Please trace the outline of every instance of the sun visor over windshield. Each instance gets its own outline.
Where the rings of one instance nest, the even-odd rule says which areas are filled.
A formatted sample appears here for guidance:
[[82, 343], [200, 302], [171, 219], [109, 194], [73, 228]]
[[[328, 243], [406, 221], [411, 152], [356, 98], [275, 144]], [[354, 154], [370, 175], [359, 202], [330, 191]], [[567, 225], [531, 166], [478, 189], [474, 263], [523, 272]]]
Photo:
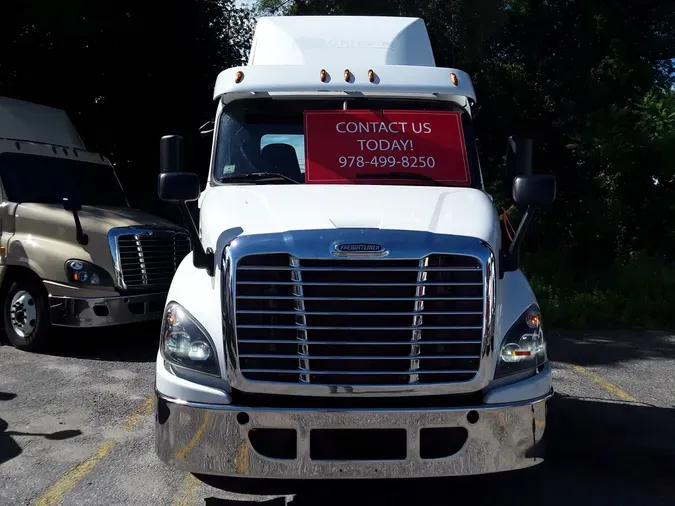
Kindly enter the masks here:
[[[396, 172], [417, 174], [434, 180], [438, 183], [456, 186], [470, 186], [471, 181], [460, 113], [447, 111], [355, 110], [334, 111], [306, 111], [304, 116], [306, 169], [305, 182], [309, 184], [351, 183], [380, 184], [430, 184], [424, 180], [398, 179], [394, 177], [382, 179], [382, 175]], [[372, 179], [367, 178], [371, 175], [377, 175]]]

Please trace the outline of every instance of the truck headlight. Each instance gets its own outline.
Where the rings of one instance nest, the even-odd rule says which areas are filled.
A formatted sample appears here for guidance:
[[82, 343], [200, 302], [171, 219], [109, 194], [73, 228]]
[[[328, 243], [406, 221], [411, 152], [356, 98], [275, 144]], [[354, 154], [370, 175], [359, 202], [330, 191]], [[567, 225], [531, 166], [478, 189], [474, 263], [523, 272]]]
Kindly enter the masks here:
[[547, 359], [546, 346], [543, 331], [541, 313], [539, 307], [533, 303], [517, 320], [506, 334], [501, 347], [495, 378], [503, 377], [512, 374], [536, 368], [545, 363]]
[[219, 368], [217, 356], [213, 342], [204, 328], [181, 306], [175, 302], [171, 302], [166, 307], [162, 326], [160, 348], [163, 358], [170, 363], [204, 373], [219, 376]]
[[92, 263], [86, 261], [75, 259], [70, 259], [65, 262], [66, 277], [69, 282], [82, 285], [97, 286], [113, 286], [113, 280], [110, 274], [104, 269]]

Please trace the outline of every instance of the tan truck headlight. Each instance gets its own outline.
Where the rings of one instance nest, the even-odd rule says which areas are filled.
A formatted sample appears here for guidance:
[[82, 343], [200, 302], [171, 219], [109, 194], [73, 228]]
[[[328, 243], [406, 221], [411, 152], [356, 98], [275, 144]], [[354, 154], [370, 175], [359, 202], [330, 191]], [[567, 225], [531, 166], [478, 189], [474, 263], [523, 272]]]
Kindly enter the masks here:
[[495, 378], [503, 377], [530, 369], [534, 369], [544, 364], [547, 360], [546, 347], [543, 331], [541, 313], [538, 306], [532, 305], [523, 313], [506, 334], [501, 347]]
[[71, 259], [65, 262], [65, 268], [67, 280], [72, 283], [88, 286], [114, 286], [112, 276], [103, 268], [86, 261], [75, 259]]
[[204, 328], [181, 305], [171, 301], [166, 307], [162, 326], [160, 348], [163, 358], [172, 364], [207, 374], [220, 376], [219, 366], [215, 348], [212, 340]]

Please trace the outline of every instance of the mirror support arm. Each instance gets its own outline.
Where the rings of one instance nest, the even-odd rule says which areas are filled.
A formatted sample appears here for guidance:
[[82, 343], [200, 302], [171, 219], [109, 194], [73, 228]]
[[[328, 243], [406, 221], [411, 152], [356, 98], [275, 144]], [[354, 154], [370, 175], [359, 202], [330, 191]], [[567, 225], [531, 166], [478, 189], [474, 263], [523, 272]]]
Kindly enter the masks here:
[[78, 213], [81, 207], [78, 202], [73, 202], [68, 198], [63, 198], [62, 200], [63, 208], [67, 211], [71, 211], [73, 215], [74, 220], [76, 229], [76, 240], [79, 244], [84, 245], [88, 245], [88, 235], [84, 233]]
[[194, 268], [205, 269], [210, 277], [214, 275], [214, 251], [210, 248], [206, 251], [204, 251], [195, 223], [185, 201], [182, 201], [177, 203], [183, 219], [185, 223], [192, 243], [193, 261]]
[[504, 252], [502, 260], [503, 264], [502, 273], [514, 271], [518, 269], [520, 264], [520, 254], [528, 229], [532, 222], [535, 214], [539, 207], [534, 205], [529, 205], [526, 210], [520, 222], [519, 226], [507, 252]]
[[88, 245], [88, 235], [84, 233], [79, 216], [76, 210], [72, 211], [76, 229], [76, 239], [79, 244], [84, 245]]

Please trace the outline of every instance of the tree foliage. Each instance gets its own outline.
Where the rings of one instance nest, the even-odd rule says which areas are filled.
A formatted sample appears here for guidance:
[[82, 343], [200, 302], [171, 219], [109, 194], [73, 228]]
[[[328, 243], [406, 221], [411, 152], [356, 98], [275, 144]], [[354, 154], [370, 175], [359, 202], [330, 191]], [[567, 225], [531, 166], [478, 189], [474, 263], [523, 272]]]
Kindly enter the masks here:
[[248, 10], [235, 7], [233, 0], [145, 0], [141, 1], [115, 0], [53, 2], [45, 0], [26, 0], [15, 3], [0, 16], [0, 94], [65, 109], [80, 132], [88, 148], [107, 154], [117, 166], [120, 178], [134, 205], [151, 209], [160, 206], [156, 194], [156, 179], [158, 172], [158, 140], [165, 134], [180, 134], [185, 137], [189, 168], [203, 175], [206, 171], [207, 150], [198, 135], [198, 127], [213, 116], [212, 90], [218, 72], [243, 60], [247, 54], [253, 21]]
[[[478, 96], [476, 124], [485, 176], [499, 208], [510, 205], [510, 189], [502, 181], [507, 136], [516, 133], [531, 135], [535, 141], [535, 171], [554, 173], [558, 179], [558, 201], [539, 215], [528, 238], [525, 268], [543, 304], [556, 323], [567, 325], [623, 325], [662, 326], [675, 324], [675, 238], [675, 85], [675, 1], [669, 0], [345, 0], [259, 0], [257, 14], [359, 14], [419, 16], [426, 20], [438, 65], [462, 68], [471, 74]], [[212, 88], [218, 71], [246, 60], [253, 20], [251, 12], [229, 0], [68, 1], [60, 4], [43, 0], [17, 2], [0, 17], [0, 94], [67, 109], [90, 148], [108, 154], [117, 164], [124, 185], [138, 207], [153, 208], [158, 160], [157, 140], [166, 133], [179, 133], [186, 137], [189, 169], [204, 175], [210, 146], [197, 136], [197, 127], [213, 115]], [[511, 207], [512, 219], [517, 222], [517, 210]]]
[[[671, 1], [585, 0], [420, 0], [370, 1], [294, 0], [280, 10], [290, 14], [355, 14], [420, 16], [426, 20], [438, 65], [460, 67], [472, 75], [478, 96], [477, 131], [486, 179], [497, 196], [498, 207], [509, 206], [510, 190], [502, 181], [507, 136], [514, 133], [530, 135], [535, 139], [535, 171], [555, 173], [558, 180], [558, 202], [538, 216], [537, 223], [528, 236], [525, 268], [533, 280], [537, 293], [556, 323], [567, 325], [621, 325], [664, 326], [675, 322], [667, 308], [675, 305], [675, 266], [675, 229], [668, 225], [675, 221], [675, 102], [673, 64], [675, 56], [675, 3]], [[264, 0], [267, 12], [279, 11], [279, 0]]]

